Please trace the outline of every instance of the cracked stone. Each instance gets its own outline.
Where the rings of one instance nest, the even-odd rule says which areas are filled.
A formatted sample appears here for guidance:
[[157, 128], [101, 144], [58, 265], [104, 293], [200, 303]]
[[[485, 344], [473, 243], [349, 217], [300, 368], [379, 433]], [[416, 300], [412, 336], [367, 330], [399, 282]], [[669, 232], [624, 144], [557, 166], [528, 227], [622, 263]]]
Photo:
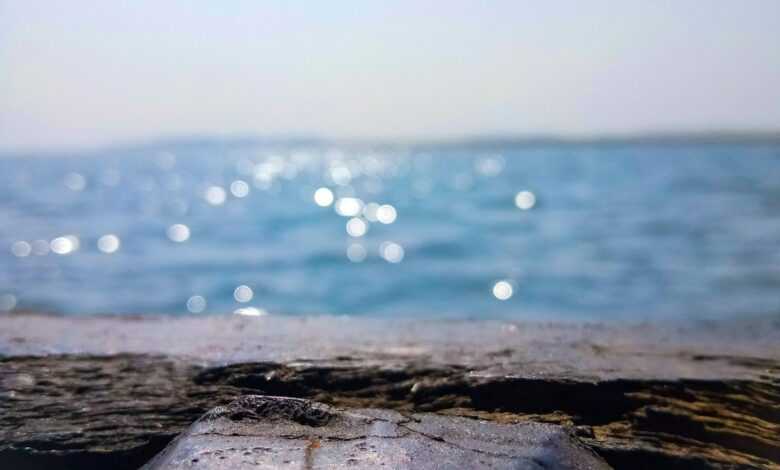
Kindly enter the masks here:
[[580, 469], [598, 470], [612, 468], [581, 443], [565, 427], [541, 423], [501, 424], [488, 421], [423, 413], [405, 415], [387, 410], [362, 409], [345, 411], [305, 399], [249, 395], [207, 413], [143, 468], [147, 470], [176, 469], [260, 468], [331, 469], [450, 469], [473, 468], [512, 469]]
[[[402, 417], [424, 412], [503, 424], [546, 423], [574, 428], [577, 437], [615, 468], [701, 469], [763, 468], [780, 470], [780, 359], [780, 321], [771, 319], [690, 325], [621, 327], [520, 324], [509, 332], [498, 322], [391, 322], [351, 319], [348, 328], [332, 319], [260, 318], [257, 322], [241, 318], [170, 319], [157, 317], [131, 318], [104, 317], [70, 318], [35, 315], [11, 315], [0, 317], [0, 469], [135, 469], [144, 464], [207, 411], [228, 404], [243, 395], [269, 395], [297, 397], [343, 409], [371, 409], [367, 416], [379, 417], [372, 435], [403, 440], [416, 424]], [[331, 427], [330, 407], [269, 404], [245, 407], [234, 414], [241, 420], [294, 421], [324, 430]], [[435, 439], [438, 434], [428, 429], [418, 429]], [[360, 437], [341, 436], [344, 443]]]

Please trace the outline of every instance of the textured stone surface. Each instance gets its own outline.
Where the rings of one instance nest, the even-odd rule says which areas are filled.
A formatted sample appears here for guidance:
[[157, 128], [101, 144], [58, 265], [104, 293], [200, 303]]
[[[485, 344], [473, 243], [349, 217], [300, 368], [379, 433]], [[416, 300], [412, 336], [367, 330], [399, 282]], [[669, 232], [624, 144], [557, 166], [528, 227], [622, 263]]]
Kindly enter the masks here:
[[186, 357], [200, 364], [223, 364], [247, 362], [301, 363], [331, 363], [336, 359], [357, 366], [399, 366], [422, 361], [433, 366], [458, 365], [483, 376], [519, 376], [527, 378], [558, 378], [592, 380], [623, 379], [753, 379], [756, 375], [753, 359], [780, 359], [780, 318], [760, 318], [728, 322], [686, 322], [662, 324], [621, 325], [512, 322], [492, 320], [423, 320], [334, 317], [242, 317], [238, 316], [186, 317], [125, 316], [121, 317], [65, 317], [31, 314], [0, 315], [0, 355], [86, 354], [99, 355], [130, 353]]
[[373, 410], [342, 411], [312, 401], [290, 398], [249, 395], [242, 397], [227, 406], [210, 411], [144, 468], [148, 470], [164, 469], [279, 468], [303, 469], [338, 468], [361, 469], [451, 469], [474, 468], [517, 469], [582, 469], [597, 470], [610, 468], [605, 462], [583, 446], [560, 426], [534, 423], [514, 424], [498, 424], [487, 421], [423, 414], [402, 415], [396, 412]]
[[91, 317], [83, 319], [13, 315], [0, 317], [0, 468], [139, 468], [207, 410], [248, 394], [280, 395], [310, 399], [345, 409], [379, 408], [407, 414], [424, 413], [488, 420], [495, 423], [552, 423], [571, 427], [577, 436], [615, 468], [780, 468], [780, 334], [776, 320], [658, 326], [611, 327], [491, 322], [381, 322], [376, 320], [237, 318], [172, 319]]

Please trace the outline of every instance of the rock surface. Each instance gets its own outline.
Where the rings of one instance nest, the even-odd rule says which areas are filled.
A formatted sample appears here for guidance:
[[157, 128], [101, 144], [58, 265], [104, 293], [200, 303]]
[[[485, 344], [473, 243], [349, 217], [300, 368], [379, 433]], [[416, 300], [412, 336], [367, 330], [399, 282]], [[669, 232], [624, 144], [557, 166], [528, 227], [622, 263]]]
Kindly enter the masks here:
[[268, 318], [68, 318], [39, 315], [0, 316], [0, 468], [26, 469], [77, 468], [139, 468], [207, 411], [247, 394], [278, 395], [310, 399], [346, 410], [382, 409], [409, 415], [424, 413], [484, 420], [500, 424], [546, 423], [565, 426], [614, 468], [780, 468], [780, 330], [780, 322], [770, 319], [742, 322], [630, 327], [482, 322], [399, 321]]
[[248, 362], [270, 362], [283, 364], [348, 362], [356, 366], [402, 367], [411, 362], [424, 362], [433, 366], [458, 365], [482, 376], [519, 376], [527, 378], [558, 378], [584, 380], [634, 379], [754, 379], [763, 359], [780, 360], [780, 318], [762, 318], [725, 322], [702, 321], [660, 324], [618, 325], [514, 322], [493, 320], [423, 320], [337, 317], [225, 316], [197, 317], [121, 316], [67, 317], [35, 314], [0, 315], [0, 356], [64, 354], [109, 355], [123, 353], [184, 357], [195, 363], [212, 365]]
[[344, 411], [311, 401], [291, 398], [249, 395], [209, 412], [146, 466], [144, 470], [289, 468], [294, 469], [443, 469], [474, 468], [548, 470], [577, 469], [600, 470], [610, 468], [605, 462], [583, 446], [560, 426], [536, 423], [506, 424], [430, 414], [413, 414], [406, 416], [396, 412], [372, 409]]

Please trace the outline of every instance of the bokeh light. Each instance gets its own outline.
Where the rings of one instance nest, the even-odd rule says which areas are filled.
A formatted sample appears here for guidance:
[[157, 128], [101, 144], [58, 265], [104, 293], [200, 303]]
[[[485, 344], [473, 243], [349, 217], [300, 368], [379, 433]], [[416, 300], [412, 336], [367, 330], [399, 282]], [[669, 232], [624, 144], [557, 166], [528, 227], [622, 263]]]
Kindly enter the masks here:
[[495, 298], [499, 300], [507, 300], [513, 296], [513, 288], [512, 283], [506, 280], [500, 280], [493, 285], [492, 292]]
[[528, 210], [534, 207], [536, 203], [536, 197], [533, 192], [527, 191], [521, 191], [516, 194], [515, 199], [515, 204], [519, 209], [524, 210]]
[[349, 235], [353, 237], [361, 237], [365, 235], [368, 228], [368, 224], [362, 219], [358, 217], [355, 217], [348, 220], [346, 224], [346, 230]]
[[[60, 255], [67, 255], [77, 250], [78, 248], [78, 239], [73, 236], [61, 236], [53, 239], [50, 243], [50, 248], [53, 253]], [[75, 238], [76, 243], [73, 242]]]
[[359, 263], [365, 260], [367, 256], [367, 250], [362, 244], [358, 243], [352, 243], [348, 245], [346, 252], [347, 257], [351, 262], [355, 263]]
[[252, 299], [254, 294], [252, 290], [249, 286], [245, 285], [241, 285], [236, 287], [233, 294], [234, 298], [237, 302], [244, 303], [248, 302]]
[[315, 192], [313, 197], [314, 201], [318, 206], [323, 207], [327, 207], [331, 205], [334, 200], [334, 196], [331, 190], [325, 187], [319, 187]]
[[369, 202], [371, 203], [366, 204], [362, 212], [364, 218], [370, 222], [378, 222], [377, 212], [380, 207], [378, 203], [374, 202]]
[[174, 224], [169, 226], [167, 230], [167, 235], [170, 240], [178, 243], [185, 242], [190, 238], [190, 230], [188, 226], [184, 224]]
[[340, 198], [336, 201], [335, 208], [336, 213], [342, 216], [347, 217], [354, 217], [360, 214], [362, 210], [364, 205], [362, 200], [354, 197], [344, 197]]
[[97, 242], [97, 246], [100, 251], [107, 254], [111, 254], [116, 252], [120, 248], [121, 242], [118, 236], [114, 234], [107, 234], [100, 237]]
[[385, 204], [378, 207], [376, 213], [376, 217], [379, 222], [383, 224], [391, 224], [396, 221], [397, 216], [397, 212], [393, 205]]
[[213, 206], [219, 206], [225, 203], [227, 195], [225, 189], [220, 186], [211, 186], [206, 189], [204, 196], [207, 203]]
[[64, 179], [64, 183], [66, 187], [72, 191], [81, 191], [85, 189], [86, 185], [86, 179], [81, 173], [71, 172], [66, 175]]
[[206, 309], [207, 305], [207, 301], [203, 296], [199, 295], [193, 295], [187, 300], [186, 305], [188, 311], [192, 313], [201, 313]]
[[250, 186], [245, 181], [241, 180], [236, 180], [231, 183], [230, 187], [230, 191], [233, 196], [237, 198], [243, 198], [249, 195], [250, 190]]
[[386, 241], [381, 244], [379, 251], [380, 256], [388, 262], [393, 264], [400, 263], [404, 259], [405, 253], [404, 248], [399, 244], [394, 242]]
[[11, 246], [11, 252], [14, 256], [19, 257], [26, 257], [31, 253], [32, 249], [31, 245], [25, 241], [15, 241]]

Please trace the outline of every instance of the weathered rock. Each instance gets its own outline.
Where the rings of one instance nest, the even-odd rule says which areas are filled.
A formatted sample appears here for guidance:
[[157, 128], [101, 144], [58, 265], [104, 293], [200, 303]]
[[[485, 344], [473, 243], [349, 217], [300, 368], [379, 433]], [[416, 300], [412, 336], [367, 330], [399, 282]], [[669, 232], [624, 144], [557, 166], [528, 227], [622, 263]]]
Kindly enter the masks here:
[[561, 426], [535, 423], [515, 424], [498, 424], [487, 421], [427, 414], [402, 415], [396, 412], [370, 409], [343, 411], [312, 401], [292, 398], [250, 395], [242, 397], [225, 407], [219, 407], [209, 412], [146, 466], [146, 470], [181, 469], [261, 468], [328, 469], [451, 469], [474, 468], [517, 469], [582, 469], [597, 470], [610, 468], [606, 463], [582, 445]]
[[310, 399], [345, 409], [378, 408], [410, 414], [425, 412], [487, 420], [497, 423], [550, 423], [573, 427], [578, 437], [615, 468], [667, 468], [722, 469], [739, 467], [780, 469], [780, 328], [775, 320], [697, 325], [613, 327], [489, 322], [390, 322], [373, 320], [201, 318], [76, 318], [0, 315], [0, 469], [104, 468], [133, 469], [141, 466], [207, 410], [248, 394], [279, 395]]
[[761, 318], [724, 322], [693, 322], [629, 325], [515, 322], [492, 320], [431, 320], [331, 317], [266, 317], [216, 316], [204, 317], [114, 316], [66, 317], [34, 314], [0, 315], [0, 356], [38, 356], [51, 354], [108, 355], [123, 353], [185, 357], [196, 363], [215, 365], [264, 362], [290, 365], [296, 363], [349, 365], [359, 367], [403, 368], [412, 363], [446, 366], [457, 365], [477, 375], [488, 377], [513, 376], [527, 378], [597, 381], [623, 379], [654, 380], [699, 379], [703, 380], [754, 379], [757, 371], [771, 367], [780, 357], [780, 318]]

